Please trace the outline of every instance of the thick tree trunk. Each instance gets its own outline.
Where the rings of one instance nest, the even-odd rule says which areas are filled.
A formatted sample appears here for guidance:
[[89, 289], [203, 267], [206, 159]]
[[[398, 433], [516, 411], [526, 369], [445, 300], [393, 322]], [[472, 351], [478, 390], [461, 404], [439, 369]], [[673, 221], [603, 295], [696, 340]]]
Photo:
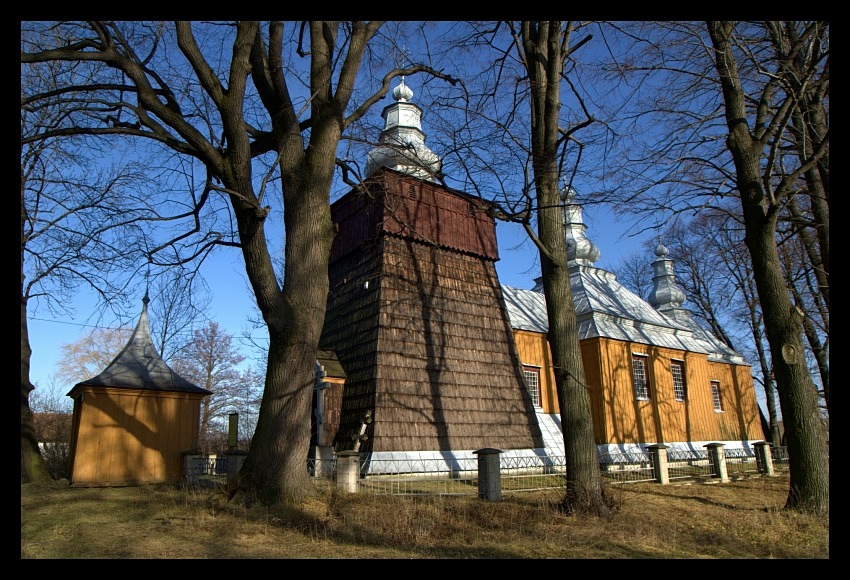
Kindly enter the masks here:
[[21, 479], [22, 483], [47, 481], [51, 479], [38, 445], [33, 416], [29, 403], [29, 395], [34, 389], [29, 377], [31, 349], [28, 337], [26, 310], [27, 301], [22, 296], [21, 305]]
[[825, 429], [819, 413], [817, 392], [805, 364], [802, 335], [802, 315], [792, 302], [785, 284], [776, 242], [776, 222], [781, 200], [768, 197], [766, 187], [761, 181], [760, 162], [763, 143], [756, 141], [749, 131], [744, 93], [739, 79], [730, 40], [735, 25], [728, 22], [708, 22], [708, 29], [715, 51], [715, 63], [723, 93], [729, 132], [726, 145], [733, 156], [744, 219], [745, 242], [750, 252], [756, 286], [764, 317], [765, 334], [769, 343], [788, 447], [790, 475], [790, 488], [786, 508], [816, 513], [828, 513], [829, 501], [828, 457]]
[[239, 476], [238, 492], [242, 495], [253, 495], [266, 504], [282, 501], [297, 501], [316, 492], [307, 470], [316, 356], [325, 316], [329, 286], [328, 263], [334, 232], [330, 211], [329, 194], [336, 148], [339, 138], [339, 123], [332, 122], [327, 124], [317, 123], [313, 130], [311, 152], [305, 158], [300, 151], [283, 155], [282, 165], [286, 239], [283, 288], [278, 287], [268, 255], [262, 224], [265, 216], [253, 208], [247, 209], [240, 224], [240, 235], [248, 273], [261, 311], [268, 326], [270, 339], [265, 386], [256, 428], [249, 453]]
[[[299, 194], [287, 196], [286, 214], [294, 214], [286, 219], [286, 246], [285, 283], [282, 289], [263, 287], [262, 280], [268, 281], [273, 274], [270, 263], [246, 251], [246, 269], [256, 273], [251, 277], [262, 313], [268, 325], [270, 341], [264, 390], [257, 424], [248, 456], [239, 477], [240, 494], [254, 495], [264, 503], [270, 504], [279, 501], [296, 501], [315, 492], [306, 465], [310, 438], [311, 408], [316, 356], [325, 313], [329, 283], [327, 270], [330, 246], [333, 234], [327, 193], [328, 189], [302, 188]], [[252, 244], [244, 242], [250, 238], [243, 235], [243, 250], [252, 248]], [[263, 275], [257, 272], [268, 269]]]
[[548, 209], [540, 209], [540, 238], [556, 261], [541, 255], [543, 282], [549, 324], [548, 339], [551, 350], [563, 433], [567, 478], [564, 506], [567, 512], [608, 516], [610, 511], [604, 496], [598, 455], [594, 436], [589, 387], [586, 382], [567, 262], [567, 253], [562, 213], [559, 208], [560, 199], [556, 192], [554, 202], [539, 195], [540, 206]]
[[258, 420], [249, 453], [239, 476], [238, 495], [247, 498], [255, 498], [264, 504], [269, 505], [282, 501], [296, 501], [313, 494], [315, 490], [307, 470], [307, 459], [310, 437], [310, 417], [312, 392], [314, 381], [315, 350], [311, 350], [308, 344], [292, 344], [280, 333], [272, 332], [267, 362], [266, 380]]
[[548, 338], [551, 350], [564, 439], [567, 482], [563, 507], [567, 512], [606, 517], [611, 514], [603, 490], [597, 450], [594, 435], [589, 391], [585, 379], [575, 312], [571, 291], [561, 194], [559, 187], [558, 150], [559, 135], [560, 86], [567, 46], [562, 46], [561, 22], [537, 22], [523, 21], [521, 30], [525, 60], [531, 88], [531, 131], [532, 161], [538, 208], [539, 246], [549, 327]]
[[[745, 214], [745, 226], [747, 230], [747, 243], [752, 256], [754, 273], [765, 318], [765, 330], [770, 346], [788, 448], [790, 476], [790, 489], [786, 507], [817, 513], [827, 513], [829, 504], [828, 459], [824, 426], [820, 416], [817, 391], [810, 378], [803, 354], [802, 327], [802, 313], [798, 313], [791, 301], [784, 283], [775, 243], [775, 232], [771, 226], [754, 227]], [[754, 212], [751, 207], [749, 213], [762, 213], [758, 207]]]

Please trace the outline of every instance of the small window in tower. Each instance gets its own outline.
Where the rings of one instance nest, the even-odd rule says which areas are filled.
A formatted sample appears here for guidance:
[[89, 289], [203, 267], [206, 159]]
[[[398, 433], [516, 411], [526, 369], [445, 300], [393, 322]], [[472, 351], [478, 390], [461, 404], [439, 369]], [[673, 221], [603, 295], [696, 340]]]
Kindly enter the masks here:
[[408, 189], [408, 197], [412, 199], [416, 199], [417, 195], [416, 188], [414, 184], [409, 184]]
[[476, 213], [476, 209], [474, 204], [473, 203], [469, 203], [468, 206], [469, 215], [473, 217], [474, 217]]

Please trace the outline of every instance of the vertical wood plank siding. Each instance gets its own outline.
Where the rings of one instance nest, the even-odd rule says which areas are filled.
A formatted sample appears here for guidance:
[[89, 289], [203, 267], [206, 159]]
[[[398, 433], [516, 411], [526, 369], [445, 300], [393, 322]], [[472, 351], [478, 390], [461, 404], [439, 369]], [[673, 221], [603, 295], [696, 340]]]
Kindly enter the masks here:
[[197, 449], [199, 422], [199, 395], [187, 393], [100, 388], [90, 388], [82, 391], [75, 403], [75, 416], [72, 443], [75, 449], [71, 475], [72, 484], [76, 486], [97, 485], [121, 485], [178, 481], [182, 477], [184, 452]]
[[[719, 441], [763, 439], [753, 381], [749, 366], [709, 362], [706, 355], [596, 337], [582, 341], [581, 348], [587, 384], [590, 389], [596, 444], [690, 441]], [[514, 334], [521, 363], [541, 367], [541, 396], [544, 413], [559, 413], [559, 409], [551, 364], [551, 354], [544, 334], [518, 330]], [[634, 394], [631, 359], [633, 351], [647, 354], [650, 385], [650, 401], [637, 401]], [[684, 360], [687, 397], [685, 401], [675, 401], [670, 359]], [[710, 388], [710, 380], [720, 380], [725, 412], [719, 413], [714, 411]]]

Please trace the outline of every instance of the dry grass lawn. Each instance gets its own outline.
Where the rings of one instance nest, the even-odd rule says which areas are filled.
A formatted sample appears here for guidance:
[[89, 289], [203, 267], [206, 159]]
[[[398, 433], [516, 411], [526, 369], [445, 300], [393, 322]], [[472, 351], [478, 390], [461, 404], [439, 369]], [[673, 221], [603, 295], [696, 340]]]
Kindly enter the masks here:
[[216, 492], [191, 490], [165, 485], [117, 488], [69, 488], [66, 482], [21, 485], [21, 557], [25, 559], [166, 559], [273, 558], [302, 559], [386, 559], [573, 558], [596, 559], [678, 558], [723, 559], [829, 559], [829, 519], [782, 511], [788, 489], [787, 474], [772, 478], [754, 478], [722, 484], [625, 484], [609, 488], [620, 508], [610, 521], [563, 515], [557, 511], [558, 492], [510, 494], [502, 502], [491, 502], [472, 497], [403, 497], [342, 494], [320, 481], [318, 495], [296, 507], [268, 509], [261, 506], [244, 507], [226, 504]]

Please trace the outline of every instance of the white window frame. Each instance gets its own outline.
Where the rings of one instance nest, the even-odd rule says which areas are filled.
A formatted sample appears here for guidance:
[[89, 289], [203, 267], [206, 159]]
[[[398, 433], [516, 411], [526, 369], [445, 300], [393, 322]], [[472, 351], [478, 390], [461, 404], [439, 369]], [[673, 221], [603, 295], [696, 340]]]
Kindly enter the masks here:
[[685, 376], [685, 364], [684, 360], [678, 359], [671, 359], [671, 373], [673, 381], [674, 397], [677, 402], [683, 402], [687, 400], [687, 384]]
[[526, 386], [533, 404], [535, 408], [542, 408], [540, 385], [540, 367], [529, 365], [523, 365], [522, 371]]
[[651, 400], [650, 385], [648, 366], [648, 355], [644, 353], [635, 353], [632, 353], [632, 373], [634, 392], [636, 400], [643, 400], [647, 401]]
[[710, 385], [714, 410], [715, 412], [720, 413], [725, 412], [723, 405], [720, 384], [720, 380], [711, 380]]

